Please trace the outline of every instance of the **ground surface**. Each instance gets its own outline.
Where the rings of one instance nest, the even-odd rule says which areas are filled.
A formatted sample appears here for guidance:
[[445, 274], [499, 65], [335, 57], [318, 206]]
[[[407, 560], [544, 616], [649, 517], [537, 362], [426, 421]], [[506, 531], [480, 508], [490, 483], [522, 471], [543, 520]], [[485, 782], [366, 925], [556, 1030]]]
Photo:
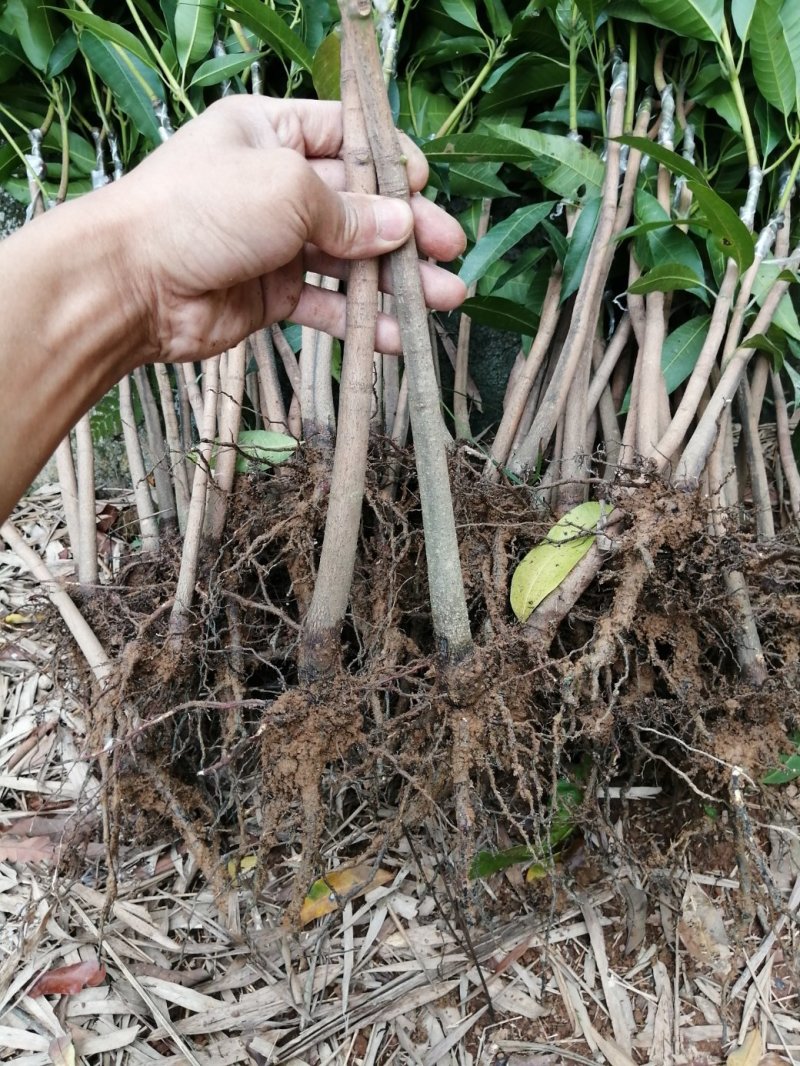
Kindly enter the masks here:
[[[517, 490], [484, 490], [465, 460], [454, 471], [470, 604], [479, 644], [479, 670], [443, 685], [431, 657], [422, 550], [412, 490], [388, 502], [371, 486], [353, 612], [345, 632], [345, 671], [323, 688], [299, 688], [293, 662], [324, 506], [300, 473], [243, 488], [231, 515], [230, 535], [205, 566], [192, 642], [177, 655], [165, 645], [164, 612], [176, 575], [174, 553], [144, 564], [130, 556], [122, 519], [102, 540], [106, 585], [101, 594], [76, 599], [120, 667], [110, 699], [98, 697], [41, 591], [10, 551], [0, 552], [0, 966], [0, 1060], [30, 1065], [59, 1062], [116, 1063], [465, 1063], [526, 1066], [590, 1062], [762, 1066], [800, 1062], [796, 912], [800, 903], [800, 798], [795, 784], [762, 785], [798, 723], [798, 562], [793, 532], [766, 551], [743, 533], [712, 542], [700, 502], [647, 485], [620, 489], [616, 503], [627, 510], [615, 554], [546, 651], [526, 637], [507, 609], [508, 568], [546, 529]], [[745, 572], [767, 657], [770, 678], [758, 692], [744, 682], [735, 663], [737, 622], [720, 577], [734, 566]], [[44, 488], [23, 505], [15, 520], [57, 574], [71, 574], [56, 495]], [[99, 983], [70, 994], [30, 996], [33, 979], [52, 968], [97, 960], [106, 966]], [[540, 876], [527, 878], [531, 857], [483, 879], [468, 876], [475, 853], [529, 846]], [[580, 793], [565, 842], [558, 842], [552, 802], [560, 780]], [[324, 873], [330, 914], [302, 923], [305, 892]]]

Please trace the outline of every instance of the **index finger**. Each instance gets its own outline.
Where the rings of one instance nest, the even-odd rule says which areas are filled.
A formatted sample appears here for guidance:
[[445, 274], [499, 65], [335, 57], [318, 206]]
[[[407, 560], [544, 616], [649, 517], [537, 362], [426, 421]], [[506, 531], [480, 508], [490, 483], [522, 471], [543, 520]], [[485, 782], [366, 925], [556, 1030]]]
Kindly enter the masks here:
[[[299, 99], [280, 99], [242, 94], [223, 98], [212, 105], [194, 122], [207, 124], [213, 121], [219, 123], [228, 139], [236, 132], [252, 147], [267, 149], [279, 146], [293, 149], [309, 159], [343, 158], [342, 106], [338, 101], [318, 101]], [[429, 169], [424, 153], [401, 131], [397, 130], [400, 151], [405, 156], [410, 189], [412, 193], [420, 191], [427, 184]]]

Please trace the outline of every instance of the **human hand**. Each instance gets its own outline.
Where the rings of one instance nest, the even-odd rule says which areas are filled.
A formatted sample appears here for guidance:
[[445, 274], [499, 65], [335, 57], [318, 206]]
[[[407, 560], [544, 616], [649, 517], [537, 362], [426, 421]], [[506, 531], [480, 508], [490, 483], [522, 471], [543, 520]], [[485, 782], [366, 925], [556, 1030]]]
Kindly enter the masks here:
[[[421, 255], [448, 261], [462, 252], [465, 240], [459, 223], [422, 196], [412, 195], [411, 208], [400, 200], [344, 193], [341, 112], [339, 103], [243, 96], [226, 97], [188, 124], [121, 181], [103, 191], [110, 198], [116, 195], [131, 231], [134, 267], [126, 266], [149, 320], [147, 359], [154, 361], [177, 361], [204, 358], [234, 345], [254, 330], [285, 318], [344, 338], [345, 296], [303, 284], [306, 269], [345, 278], [348, 260], [384, 254], [404, 243], [413, 228]], [[465, 298], [465, 287], [455, 274], [422, 262], [423, 287], [430, 307], [451, 310]], [[421, 150], [403, 137], [411, 192], [417, 195], [427, 182], [428, 168]], [[388, 352], [401, 351], [397, 321], [381, 314], [377, 325], [376, 348]]]

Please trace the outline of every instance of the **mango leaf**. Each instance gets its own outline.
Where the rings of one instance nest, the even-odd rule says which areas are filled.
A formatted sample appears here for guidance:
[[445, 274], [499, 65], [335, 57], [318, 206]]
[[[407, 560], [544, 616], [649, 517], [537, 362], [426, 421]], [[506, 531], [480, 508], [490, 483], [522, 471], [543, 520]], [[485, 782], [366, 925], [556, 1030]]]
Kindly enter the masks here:
[[[546, 95], [560, 91], [568, 78], [568, 65], [540, 55], [522, 55], [508, 62], [506, 71], [499, 67], [497, 73], [502, 70], [502, 76], [490, 85], [487, 80], [478, 108], [479, 115], [495, 114]], [[512, 69], [511, 63], [516, 64]]]
[[519, 164], [530, 163], [532, 156], [532, 150], [514, 141], [503, 137], [480, 134], [458, 134], [450, 136], [437, 138], [422, 144], [421, 148], [430, 162], [446, 162], [473, 163], [499, 161]]
[[[781, 768], [777, 768], [771, 771], [762, 779], [764, 784], [779, 785], [790, 783], [800, 777], [800, 752], [796, 751], [792, 753], [780, 756]], [[796, 747], [800, 746], [800, 734], [792, 733], [789, 738]]]
[[[540, 307], [545, 293], [550, 271], [548, 267], [538, 271], [533, 269], [547, 251], [547, 247], [533, 247], [525, 250], [509, 268], [508, 263], [499, 263], [501, 270], [494, 280], [491, 288], [483, 292], [480, 284], [479, 291], [481, 295], [490, 295], [510, 300], [519, 305]], [[489, 276], [488, 272], [484, 280]]]
[[578, 826], [574, 812], [583, 800], [583, 791], [569, 780], [561, 779], [557, 782], [555, 801], [548, 834], [549, 847], [540, 849], [521, 844], [499, 852], [482, 851], [477, 853], [472, 862], [468, 874], [469, 879], [485, 878], [517, 864], [538, 860], [532, 866], [527, 879], [533, 881], [547, 875], [551, 853], [569, 838]]
[[267, 466], [286, 462], [297, 448], [297, 439], [275, 431], [257, 430], [244, 430], [238, 434], [238, 451], [235, 469], [237, 473], [246, 473], [252, 470], [265, 469]]
[[759, 333], [746, 338], [741, 344], [741, 348], [748, 348], [761, 351], [771, 356], [774, 369], [779, 372], [783, 365], [785, 354], [785, 339], [780, 331], [771, 326], [768, 333]]
[[77, 37], [70, 26], [58, 40], [52, 50], [48, 59], [45, 77], [51, 79], [56, 77], [69, 67], [77, 52], [78, 43]]
[[753, 12], [750, 28], [750, 55], [753, 73], [758, 89], [765, 99], [779, 110], [784, 116], [788, 116], [797, 107], [797, 75], [782, 23], [779, 18], [782, 0], [759, 0]]
[[483, 32], [479, 23], [474, 3], [469, 0], [440, 0], [443, 9], [451, 19], [460, 24], [479, 33]]
[[185, 70], [189, 63], [194, 63], [206, 56], [210, 49], [213, 41], [217, 11], [217, 0], [178, 0], [174, 20], [174, 28], [177, 56], [181, 70]]
[[780, 24], [783, 30], [783, 34], [795, 73], [797, 85], [796, 90], [796, 109], [800, 112], [800, 6], [793, 0], [784, 0], [780, 13]]
[[[701, 315], [692, 318], [678, 327], [667, 337], [662, 350], [661, 368], [669, 395], [688, 378], [694, 368], [707, 335], [710, 321], [710, 315]], [[621, 405], [620, 414], [628, 413], [630, 400], [630, 387]]]
[[703, 284], [702, 279], [693, 271], [679, 263], [667, 263], [655, 267], [629, 285], [628, 292], [635, 294], [646, 294], [657, 291], [664, 292], [679, 290], [687, 290]]
[[491, 264], [498, 260], [536, 227], [550, 212], [554, 206], [554, 201], [547, 202], [523, 207], [516, 210], [506, 219], [496, 225], [479, 241], [465, 258], [458, 276], [468, 285], [479, 280]]
[[311, 71], [313, 60], [310, 51], [302, 40], [277, 13], [258, 0], [226, 0], [226, 11], [233, 16], [281, 55], [293, 61], [307, 71]]
[[263, 53], [252, 53], [228, 55], [211, 58], [202, 63], [196, 70], [188, 87], [204, 87], [219, 84], [248, 68], [255, 61], [262, 57]]
[[121, 112], [129, 116], [135, 127], [154, 144], [160, 143], [159, 128], [153, 108], [154, 101], [163, 100], [163, 88], [155, 72], [126, 49], [98, 36], [93, 31], [85, 30], [80, 33], [79, 46], [87, 61], [111, 91]]
[[9, 0], [5, 6], [5, 13], [15, 30], [17, 39], [30, 63], [39, 71], [45, 71], [56, 40], [52, 24], [53, 14], [45, 0]]
[[726, 254], [734, 259], [741, 274], [750, 266], [754, 258], [754, 238], [733, 208], [705, 183], [691, 180], [687, 183], [713, 234], [721, 243]]
[[455, 164], [450, 166], [449, 173], [450, 188], [452, 196], [460, 196], [470, 198], [494, 198], [517, 197], [496, 174], [501, 164], [495, 163], [480, 163], [478, 164]]
[[694, 317], [675, 329], [666, 339], [662, 352], [662, 369], [668, 393], [674, 392], [689, 376], [694, 368], [708, 332], [710, 316], [705, 314]]
[[[789, 292], [786, 292], [780, 301], [771, 324], [777, 327], [794, 340], [800, 340], [800, 322]], [[765, 299], [773, 285], [778, 281], [783, 268], [778, 264], [762, 263], [757, 270], [753, 285], [753, 295], [758, 305], [762, 306]]]
[[562, 583], [564, 579], [590, 549], [595, 539], [597, 524], [603, 511], [600, 502], [588, 501], [573, 508], [552, 527], [545, 540], [530, 551], [517, 566], [512, 577], [510, 596], [511, 606], [517, 618], [523, 623], [541, 602]]
[[695, 181], [708, 184], [701, 170], [677, 153], [644, 137], [639, 137], [631, 135], [624, 135], [614, 139], [621, 144], [634, 148], [665, 166], [673, 173]]
[[492, 31], [497, 38], [501, 38], [510, 35], [512, 24], [501, 0], [490, 0], [485, 6], [487, 16], [491, 25]]
[[731, 15], [734, 27], [738, 36], [742, 42], [746, 41], [749, 35], [750, 25], [756, 4], [759, 0], [732, 0], [731, 7]]
[[657, 20], [660, 26], [686, 37], [720, 42], [724, 19], [724, 9], [723, 0], [641, 0], [642, 7]]
[[605, 168], [600, 158], [584, 146], [566, 137], [498, 123], [494, 128], [496, 133], [529, 149], [532, 157], [530, 166], [544, 185], [559, 196], [569, 198], [587, 197], [599, 194], [603, 181]]
[[312, 79], [318, 98], [322, 100], [340, 100], [341, 52], [341, 41], [338, 33], [332, 32], [321, 43], [314, 56], [312, 66]]
[[74, 10], [65, 10], [64, 14], [80, 29], [89, 29], [96, 37], [121, 47], [134, 56], [144, 65], [154, 68], [154, 60], [142, 42], [133, 34], [116, 24], [91, 13]]
[[538, 329], [539, 315], [529, 308], [503, 298], [492, 296], [479, 296], [466, 300], [461, 306], [461, 311], [465, 313], [474, 321], [497, 329], [506, 330], [527, 335], [534, 335]]
[[560, 299], [562, 303], [579, 288], [597, 225], [602, 197], [594, 196], [584, 202], [571, 236], [568, 241], [567, 250], [563, 266], [563, 275]]
[[391, 872], [380, 868], [376, 869], [371, 864], [366, 863], [329, 872], [326, 876], [315, 881], [309, 890], [300, 911], [299, 920], [301, 925], [305, 925], [314, 920], [337, 910], [341, 899], [347, 899], [362, 895], [393, 880], [394, 876]]

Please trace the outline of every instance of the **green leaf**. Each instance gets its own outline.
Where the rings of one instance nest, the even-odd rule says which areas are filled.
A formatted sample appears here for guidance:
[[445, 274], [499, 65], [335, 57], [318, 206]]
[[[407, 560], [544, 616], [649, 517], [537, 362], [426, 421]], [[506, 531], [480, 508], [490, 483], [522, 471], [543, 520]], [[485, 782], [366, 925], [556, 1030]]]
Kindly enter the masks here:
[[[800, 323], [790, 295], [787, 291], [781, 299], [771, 324], [781, 329], [787, 336], [800, 341]], [[773, 285], [778, 281], [783, 269], [779, 264], [762, 263], [757, 270], [752, 289], [755, 300], [761, 307]]]
[[666, 292], [690, 289], [703, 283], [701, 278], [693, 271], [679, 263], [666, 263], [655, 267], [639, 278], [628, 287], [628, 293], [641, 295], [657, 291]]
[[213, 41], [217, 11], [217, 0], [178, 0], [175, 13], [174, 26], [177, 56], [181, 70], [185, 71], [188, 64], [197, 62], [209, 53]]
[[126, 49], [96, 35], [91, 31], [85, 30], [80, 33], [79, 46], [90, 65], [111, 91], [120, 110], [130, 118], [136, 128], [155, 145], [160, 143], [159, 128], [153, 108], [154, 101], [163, 99], [163, 88], [155, 72]]
[[460, 24], [479, 33], [483, 32], [477, 17], [475, 6], [470, 0], [440, 0], [443, 9], [451, 19]]
[[770, 772], [762, 779], [764, 784], [771, 785], [782, 785], [790, 783], [796, 780], [800, 775], [800, 754], [780, 756], [780, 760], [783, 765], [783, 769], [776, 769]]
[[515, 569], [511, 583], [510, 599], [512, 608], [517, 618], [523, 623], [541, 602], [560, 585], [565, 578], [590, 549], [595, 539], [597, 524], [602, 514], [602, 504], [590, 500], [573, 508], [552, 527], [545, 540], [530, 551]]
[[[696, 363], [708, 333], [710, 316], [706, 314], [694, 317], [676, 328], [666, 339], [662, 350], [661, 367], [668, 394], [670, 394], [689, 377]], [[620, 415], [628, 412], [630, 401], [630, 387], [621, 405]]]
[[509, 138], [480, 134], [458, 134], [450, 136], [437, 138], [422, 144], [422, 149], [430, 162], [448, 162], [473, 163], [494, 161], [521, 164], [530, 163], [532, 156], [532, 150]]
[[601, 191], [605, 169], [600, 158], [583, 145], [566, 137], [502, 124], [494, 126], [497, 134], [528, 148], [532, 156], [531, 167], [544, 185], [559, 196], [572, 199], [589, 197]]
[[[672, 222], [656, 198], [641, 189], [637, 189], [635, 196], [635, 208], [636, 216], [642, 224], [643, 235], [636, 245], [637, 258], [643, 268], [649, 269], [656, 265], [668, 262], [680, 263], [703, 279], [705, 271], [702, 259], [693, 241], [673, 224], [665, 226], [662, 224]], [[701, 288], [693, 292], [706, 303], [709, 297], [705, 289]], [[647, 229], [648, 224], [652, 224], [651, 228]]]
[[784, 0], [780, 13], [780, 24], [783, 30], [783, 34], [795, 74], [796, 80], [796, 92], [795, 109], [800, 112], [800, 5], [794, 0]]
[[238, 451], [235, 469], [237, 473], [246, 473], [252, 470], [258, 470], [287, 461], [297, 448], [298, 441], [290, 436], [276, 431], [256, 430], [245, 430], [238, 433]]
[[512, 25], [504, 6], [501, 0], [486, 0], [485, 5], [486, 13], [494, 35], [498, 38], [508, 36], [511, 32]]
[[73, 29], [69, 26], [56, 43], [49, 57], [44, 77], [51, 79], [56, 77], [69, 67], [77, 52], [78, 42]]
[[302, 40], [283, 20], [279, 15], [259, 0], [226, 0], [226, 10], [245, 26], [257, 35], [283, 57], [292, 60], [305, 70], [311, 71], [313, 61], [311, 53]]
[[578, 827], [575, 810], [583, 800], [583, 791], [570, 781], [561, 778], [557, 783], [550, 822], [547, 847], [536, 848], [525, 845], [518, 845], [500, 852], [480, 851], [474, 858], [468, 873], [469, 879], [486, 878], [511, 866], [536, 860], [536, 877], [544, 876], [549, 868], [553, 851], [570, 837]]
[[252, 53], [220, 56], [204, 61], [196, 70], [188, 87], [205, 87], [218, 84], [240, 73], [261, 57], [264, 53], [256, 53]]
[[590, 31], [594, 32], [602, 22], [609, 6], [609, 0], [577, 0], [577, 6], [584, 17]]
[[554, 200], [543, 203], [520, 208], [513, 212], [508, 218], [494, 226], [475, 246], [465, 258], [459, 274], [460, 278], [468, 285], [479, 280], [491, 264], [498, 260], [536, 227], [550, 212], [555, 204]]
[[785, 117], [797, 108], [797, 73], [794, 66], [792, 53], [789, 48], [780, 18], [781, 0], [758, 0], [753, 13], [750, 28], [750, 55], [753, 73], [758, 89], [767, 101], [777, 108]]
[[480, 296], [466, 300], [459, 309], [468, 315], [474, 321], [498, 329], [534, 336], [538, 329], [539, 317], [537, 313], [528, 307], [521, 306], [509, 300], [498, 297]]
[[79, 27], [79, 32], [84, 29], [91, 30], [96, 37], [119, 46], [135, 57], [143, 64], [151, 68], [154, 68], [154, 60], [142, 42], [133, 34], [116, 24], [91, 13], [74, 10], [67, 10], [63, 12]]
[[678, 327], [667, 337], [662, 350], [662, 369], [668, 394], [674, 392], [691, 374], [707, 336], [711, 316], [704, 314], [692, 318]]
[[45, 0], [8, 0], [5, 9], [6, 14], [15, 30], [17, 39], [30, 63], [39, 71], [46, 71], [49, 58], [55, 44], [55, 35], [52, 24], [52, 14]]
[[332, 32], [321, 43], [314, 56], [312, 66], [312, 79], [318, 98], [322, 100], [340, 100], [341, 60], [341, 39], [338, 33]]
[[647, 138], [630, 135], [625, 135], [614, 139], [621, 144], [634, 148], [667, 167], [670, 172], [698, 182], [708, 184], [705, 177], [700, 169], [677, 153], [651, 141]]
[[500, 852], [481, 851], [476, 854], [470, 866], [468, 874], [469, 879], [485, 879], [512, 866], [527, 862], [534, 858], [534, 849], [525, 845], [518, 845]]
[[494, 163], [485, 163], [481, 164], [457, 164], [450, 166], [449, 173], [450, 188], [452, 196], [459, 196], [473, 199], [478, 198], [499, 198], [516, 196], [497, 175], [500, 164]]
[[746, 41], [749, 35], [750, 24], [752, 19], [757, 0], [732, 0], [731, 7], [731, 15], [735, 30], [739, 38], [742, 42]]
[[560, 299], [563, 304], [579, 287], [597, 226], [602, 197], [596, 196], [585, 201], [582, 207], [568, 244], [563, 266], [563, 278]]
[[561, 90], [569, 76], [568, 65], [544, 56], [526, 54], [515, 58], [496, 71], [497, 80], [485, 84], [484, 93], [478, 106], [478, 113], [486, 116]]
[[720, 42], [724, 19], [724, 9], [723, 0], [641, 0], [642, 7], [658, 21], [660, 25], [680, 35], [692, 38]]

